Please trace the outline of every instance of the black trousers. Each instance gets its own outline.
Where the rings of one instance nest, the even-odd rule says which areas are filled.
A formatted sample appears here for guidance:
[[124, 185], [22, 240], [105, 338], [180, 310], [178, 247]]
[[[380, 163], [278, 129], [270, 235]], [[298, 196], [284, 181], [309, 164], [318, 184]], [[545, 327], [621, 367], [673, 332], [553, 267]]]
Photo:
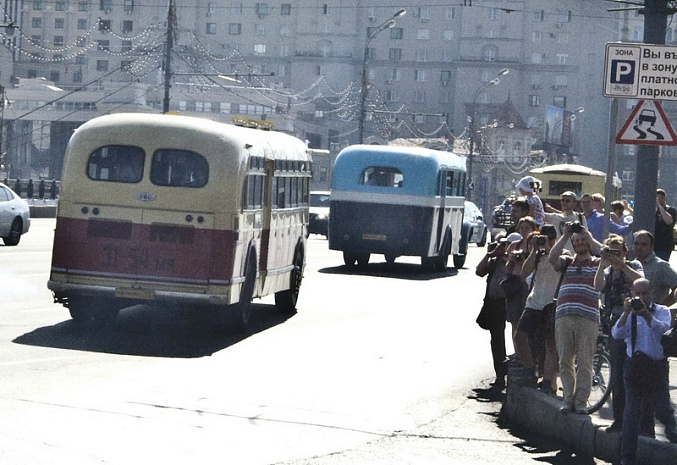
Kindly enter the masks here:
[[504, 377], [507, 373], [507, 369], [505, 365], [506, 353], [505, 340], [506, 318], [506, 303], [505, 299], [492, 299], [486, 298], [484, 304], [489, 309], [490, 319], [490, 326], [489, 328], [491, 339], [490, 343], [494, 368], [496, 373], [496, 377]]

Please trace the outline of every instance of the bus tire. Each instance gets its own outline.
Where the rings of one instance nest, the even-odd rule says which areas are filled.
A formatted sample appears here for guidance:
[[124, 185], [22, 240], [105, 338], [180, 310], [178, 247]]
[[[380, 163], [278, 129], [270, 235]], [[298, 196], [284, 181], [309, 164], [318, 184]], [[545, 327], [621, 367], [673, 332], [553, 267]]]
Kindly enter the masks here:
[[256, 278], [257, 266], [256, 254], [254, 248], [250, 248], [247, 254], [247, 258], [245, 268], [245, 278], [240, 293], [239, 301], [236, 305], [236, 310], [234, 316], [234, 325], [236, 330], [243, 333], [248, 327], [251, 317], [252, 307], [252, 303], [254, 292]]
[[345, 265], [350, 266], [354, 266], [357, 260], [357, 256], [356, 254], [344, 251], [343, 253], [343, 257]]
[[119, 310], [110, 299], [99, 299], [95, 297], [77, 296], [69, 297], [68, 304], [69, 312], [76, 325], [84, 329], [99, 329], [111, 326], [115, 323]]
[[465, 263], [466, 259], [466, 255], [464, 254], [454, 254], [453, 259], [454, 267], [458, 269], [463, 267]]
[[361, 268], [365, 267], [368, 263], [370, 258], [370, 254], [368, 253], [364, 253], [366, 254], [358, 254], [356, 258], [358, 267], [362, 267]]
[[275, 302], [277, 310], [287, 314], [291, 314], [295, 312], [300, 289], [303, 278], [303, 271], [305, 255], [303, 245], [299, 243], [294, 254], [293, 267], [290, 279], [290, 288], [286, 290], [275, 293]]

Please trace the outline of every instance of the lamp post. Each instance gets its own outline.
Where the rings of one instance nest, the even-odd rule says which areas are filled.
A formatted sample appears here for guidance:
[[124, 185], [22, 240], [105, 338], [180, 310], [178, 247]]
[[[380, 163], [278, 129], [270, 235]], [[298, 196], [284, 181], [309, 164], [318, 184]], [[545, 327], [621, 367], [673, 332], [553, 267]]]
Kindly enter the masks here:
[[390, 18], [376, 27], [369, 33], [365, 44], [362, 71], [361, 82], [360, 103], [358, 125], [358, 141], [361, 145], [364, 141], [364, 131], [366, 112], [366, 100], [368, 89], [367, 67], [369, 51], [369, 44], [378, 34], [384, 30], [394, 27], [396, 23], [394, 19], [405, 14], [406, 14], [406, 9], [400, 9]]
[[[567, 146], [567, 151], [573, 144], [573, 131], [571, 127], [572, 122], [577, 118], [577, 114], [584, 113], [584, 107], [579, 107], [570, 112], [563, 110], [563, 116], [553, 122], [552, 126], [546, 133], [546, 141], [548, 149], [548, 164], [552, 165], [558, 162], [558, 157], [556, 152], [555, 145]], [[557, 128], [559, 127], [558, 143], [553, 142], [558, 133]], [[568, 128], [565, 134], [565, 122], [568, 122]], [[565, 135], [567, 136], [565, 140]]]
[[476, 101], [480, 93], [484, 90], [500, 83], [500, 77], [509, 73], [507, 68], [501, 70], [493, 79], [479, 87], [475, 92], [473, 97], [471, 109], [471, 115], [469, 118], [469, 122], [470, 138], [467, 177], [467, 183], [466, 198], [471, 201], [471, 194], [474, 187], [472, 178], [473, 174], [474, 145], [475, 131], [475, 119]]

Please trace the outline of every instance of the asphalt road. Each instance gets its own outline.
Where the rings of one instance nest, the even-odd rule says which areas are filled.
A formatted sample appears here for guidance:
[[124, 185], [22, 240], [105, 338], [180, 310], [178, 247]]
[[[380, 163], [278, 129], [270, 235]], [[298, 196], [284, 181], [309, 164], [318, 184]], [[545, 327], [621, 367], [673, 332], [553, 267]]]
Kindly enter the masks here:
[[0, 248], [0, 464], [184, 464], [472, 464], [581, 463], [550, 442], [523, 435], [497, 422], [501, 398], [487, 390], [492, 374], [487, 333], [474, 324], [485, 282], [474, 275], [474, 267], [484, 251], [473, 246], [464, 269], [449, 268], [442, 274], [423, 274], [417, 259], [399, 260], [391, 267], [379, 256], [364, 271], [343, 267], [340, 253], [329, 251], [322, 236], [310, 237], [307, 267], [296, 314], [286, 319], [275, 311], [272, 296], [256, 302], [253, 327], [246, 335], [215, 332], [208, 318], [191, 309], [135, 307], [123, 310], [114, 328], [104, 332], [84, 332], [75, 327], [66, 310], [53, 303], [46, 287], [50, 266], [52, 219], [36, 219], [19, 246]]

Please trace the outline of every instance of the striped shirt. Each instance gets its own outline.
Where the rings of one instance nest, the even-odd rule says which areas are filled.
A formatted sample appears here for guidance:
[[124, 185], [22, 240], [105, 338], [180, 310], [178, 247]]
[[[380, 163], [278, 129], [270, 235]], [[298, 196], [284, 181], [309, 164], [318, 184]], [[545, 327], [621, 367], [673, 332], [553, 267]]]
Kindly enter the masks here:
[[[557, 298], [556, 319], [565, 316], [574, 315], [581, 316], [599, 323], [599, 292], [594, 289], [594, 278], [598, 267], [601, 260], [597, 256], [589, 259], [581, 259], [575, 258], [573, 262], [568, 265]], [[560, 260], [567, 260], [563, 256]]]

